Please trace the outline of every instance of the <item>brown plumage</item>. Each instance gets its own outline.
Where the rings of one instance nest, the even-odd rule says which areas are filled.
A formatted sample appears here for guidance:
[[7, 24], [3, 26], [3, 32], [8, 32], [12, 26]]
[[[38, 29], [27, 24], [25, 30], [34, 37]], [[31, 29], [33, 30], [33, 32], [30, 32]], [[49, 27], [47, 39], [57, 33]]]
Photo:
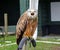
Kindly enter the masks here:
[[[33, 13], [31, 14], [33, 17], [34, 18], [29, 17], [28, 13], [29, 13], [27, 10], [19, 19], [16, 26], [16, 33], [17, 43], [19, 46], [19, 43], [23, 37], [33, 38], [32, 37], [33, 35], [37, 26], [38, 21], [37, 14], [35, 18], [33, 15], [35, 15]], [[31, 13], [32, 12], [30, 12], [30, 13]]]

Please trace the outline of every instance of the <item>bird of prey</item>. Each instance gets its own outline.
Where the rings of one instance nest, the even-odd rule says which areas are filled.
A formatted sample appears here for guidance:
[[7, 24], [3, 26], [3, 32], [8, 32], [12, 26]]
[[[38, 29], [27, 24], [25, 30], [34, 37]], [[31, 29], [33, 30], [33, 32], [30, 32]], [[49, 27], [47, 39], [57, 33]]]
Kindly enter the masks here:
[[20, 42], [23, 37], [32, 38], [33, 35], [36, 29], [38, 22], [38, 18], [37, 13], [38, 15], [37, 10], [33, 9], [29, 9], [21, 15], [17, 23], [16, 28], [16, 34], [17, 44], [19, 45]]

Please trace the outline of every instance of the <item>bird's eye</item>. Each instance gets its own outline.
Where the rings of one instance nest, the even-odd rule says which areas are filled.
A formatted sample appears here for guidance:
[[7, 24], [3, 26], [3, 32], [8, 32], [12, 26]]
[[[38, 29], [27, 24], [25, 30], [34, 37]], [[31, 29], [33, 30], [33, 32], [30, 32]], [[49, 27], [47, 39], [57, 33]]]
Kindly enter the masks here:
[[29, 11], [27, 12], [32, 12], [30, 11]]
[[34, 12], [36, 12], [35, 10]]

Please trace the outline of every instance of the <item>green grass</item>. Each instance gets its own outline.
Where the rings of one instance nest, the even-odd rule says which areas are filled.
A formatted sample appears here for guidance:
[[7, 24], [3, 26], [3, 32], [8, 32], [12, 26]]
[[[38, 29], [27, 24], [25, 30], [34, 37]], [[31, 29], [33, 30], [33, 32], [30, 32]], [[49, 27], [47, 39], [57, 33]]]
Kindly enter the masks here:
[[[50, 44], [41, 43], [37, 43], [36, 50], [53, 50], [54, 48], [59, 49], [56, 47], [60, 47], [60, 45], [56, 45]], [[8, 46], [0, 47], [0, 50], [17, 50], [17, 45], [11, 45], [13, 46]], [[31, 50], [31, 49], [34, 50], [34, 48], [32, 47], [28, 49]]]
[[11, 43], [14, 43], [16, 41], [16, 37], [12, 35], [10, 36], [8, 36], [4, 38], [5, 37], [1, 37], [0, 40], [0, 44], [6, 44], [5, 41], [11, 41]]
[[8, 46], [0, 47], [0, 50], [17, 50], [17, 45], [11, 45], [13, 46]]
[[[37, 42], [37, 45], [35, 49], [38, 50], [60, 50], [60, 44], [48, 44], [40, 42]], [[6, 46], [0, 47], [0, 50], [17, 50], [17, 46], [18, 48], [17, 44], [13, 44], [15, 45]], [[11, 41], [11, 44], [12, 43], [16, 42], [16, 38], [15, 35], [13, 36], [14, 35], [6, 37], [5, 41], [6, 40], [7, 41]], [[38, 40], [42, 41], [40, 40], [45, 41], [52, 41], [56, 42], [57, 40], [54, 38], [38, 38]], [[8, 44], [7, 42], [6, 44], [3, 40], [5, 39], [1, 38], [0, 37], [1, 42], [0, 40], [0, 44], [4, 45], [5, 44], [5, 45]], [[34, 48], [32, 46], [30, 49], [30, 46], [28, 50], [34, 50]], [[55, 39], [55, 40], [54, 41], [54, 39]], [[58, 42], [59, 42], [59, 41], [58, 40]], [[28, 46], [27, 47], [28, 49]], [[9, 43], [9, 44], [10, 44], [10, 43]]]
[[38, 49], [36, 49], [39, 50], [39, 49], [42, 50], [53, 50], [54, 47], [60, 47], [60, 45], [52, 44], [40, 43], [38, 43], [37, 46]]
[[60, 37], [38, 37], [37, 40], [46, 41], [58, 42], [60, 42], [60, 40], [57, 39], [60, 39]]

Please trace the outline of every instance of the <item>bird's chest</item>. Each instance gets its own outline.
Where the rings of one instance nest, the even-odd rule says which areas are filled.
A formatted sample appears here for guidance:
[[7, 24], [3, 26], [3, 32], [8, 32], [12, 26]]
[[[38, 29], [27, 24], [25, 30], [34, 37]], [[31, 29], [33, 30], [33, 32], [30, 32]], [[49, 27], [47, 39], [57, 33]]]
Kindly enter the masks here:
[[27, 24], [27, 28], [31, 30], [32, 30], [33, 26], [34, 20], [28, 20]]
[[24, 33], [25, 36], [31, 37], [33, 33], [32, 33], [34, 29], [34, 27], [35, 23], [34, 25], [35, 21], [33, 20], [28, 20], [26, 29]]

